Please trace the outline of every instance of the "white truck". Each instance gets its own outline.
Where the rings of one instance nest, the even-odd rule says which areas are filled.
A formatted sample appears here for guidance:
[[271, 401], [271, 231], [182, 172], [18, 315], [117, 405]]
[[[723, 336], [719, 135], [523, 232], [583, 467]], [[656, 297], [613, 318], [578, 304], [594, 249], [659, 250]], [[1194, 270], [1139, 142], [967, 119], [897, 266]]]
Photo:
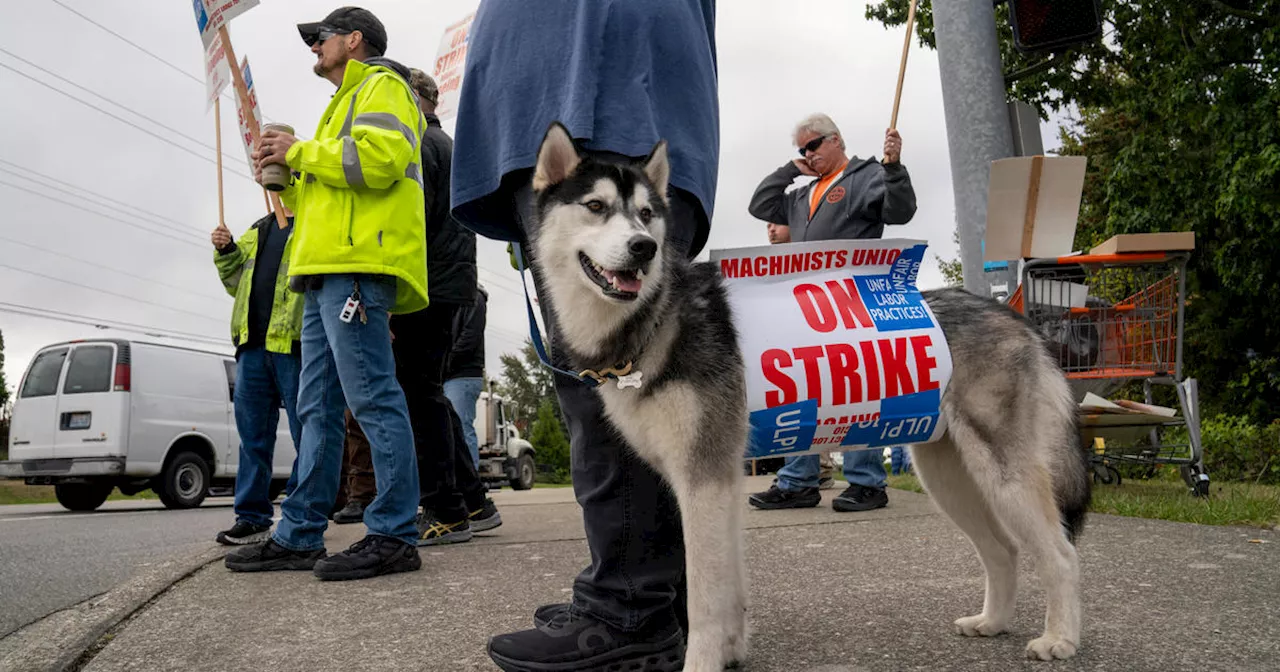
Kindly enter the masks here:
[[[37, 352], [20, 383], [11, 418], [9, 460], [0, 463], [0, 478], [21, 479], [32, 485], [54, 485], [58, 501], [69, 510], [90, 511], [99, 507], [116, 487], [128, 496], [152, 488], [168, 509], [199, 507], [212, 488], [223, 489], [234, 485], [240, 450], [233, 409], [236, 368], [235, 358], [225, 354], [129, 340], [92, 339], [50, 345]], [[272, 500], [284, 490], [296, 455], [285, 414], [281, 411], [273, 463]]]
[[508, 419], [506, 411], [508, 400], [484, 390], [478, 399], [475, 426], [480, 457], [479, 477], [488, 485], [507, 483], [515, 490], [526, 490], [533, 486], [536, 474], [535, 451], [531, 443], [521, 438], [515, 423]]

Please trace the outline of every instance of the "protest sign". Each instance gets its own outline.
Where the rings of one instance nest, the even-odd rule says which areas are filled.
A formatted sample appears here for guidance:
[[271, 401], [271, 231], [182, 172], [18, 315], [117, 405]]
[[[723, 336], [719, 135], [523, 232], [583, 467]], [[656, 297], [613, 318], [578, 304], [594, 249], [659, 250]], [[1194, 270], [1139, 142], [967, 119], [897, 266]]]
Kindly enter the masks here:
[[[254, 145], [254, 134], [249, 125], [249, 119], [244, 108], [244, 102], [237, 96], [237, 105], [240, 136], [244, 146], [247, 160], [252, 166], [253, 162], [252, 155]], [[252, 108], [252, 114], [256, 126], [260, 127], [262, 118], [247, 57], [241, 61], [241, 70], [246, 87], [248, 100]]]
[[473, 12], [456, 23], [446, 28], [440, 44], [432, 76], [438, 85], [439, 97], [436, 114], [440, 119], [448, 119], [456, 114], [463, 76], [470, 29], [474, 16]]
[[214, 42], [220, 29], [237, 16], [259, 4], [257, 0], [192, 0], [197, 26], [204, 46], [207, 51]]
[[220, 38], [215, 35], [215, 40], [205, 54], [206, 96], [207, 103], [206, 113], [220, 95], [231, 80], [230, 72], [226, 58], [226, 53]]
[[916, 288], [916, 278], [927, 244], [917, 240], [840, 240], [711, 251], [711, 261], [719, 267], [729, 294], [745, 365], [751, 429], [747, 458], [878, 448], [909, 443], [926, 443], [940, 439], [945, 429], [939, 406], [952, 370], [950, 353], [936, 319]]

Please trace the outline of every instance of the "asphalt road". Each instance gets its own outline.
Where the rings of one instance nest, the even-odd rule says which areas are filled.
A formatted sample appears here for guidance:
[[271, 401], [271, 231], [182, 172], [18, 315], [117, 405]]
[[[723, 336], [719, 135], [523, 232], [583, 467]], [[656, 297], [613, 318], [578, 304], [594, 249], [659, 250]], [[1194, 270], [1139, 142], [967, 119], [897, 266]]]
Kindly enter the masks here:
[[93, 513], [73, 513], [56, 504], [0, 506], [0, 605], [0, 638], [31, 622], [108, 590], [145, 567], [171, 555], [193, 551], [198, 544], [207, 547], [218, 531], [234, 523], [230, 498], [210, 498], [197, 510], [167, 511], [157, 499], [108, 502]]

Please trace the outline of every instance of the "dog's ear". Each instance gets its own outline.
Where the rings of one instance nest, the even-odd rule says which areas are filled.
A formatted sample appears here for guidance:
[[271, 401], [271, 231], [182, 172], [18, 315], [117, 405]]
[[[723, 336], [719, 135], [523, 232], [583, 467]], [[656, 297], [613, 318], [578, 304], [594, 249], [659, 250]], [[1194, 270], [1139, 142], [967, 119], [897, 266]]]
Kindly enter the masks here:
[[670, 172], [668, 146], [666, 140], [660, 140], [654, 147], [645, 161], [643, 169], [646, 175], [657, 191], [663, 202], [667, 202], [667, 195]]
[[581, 159], [567, 129], [558, 122], [553, 122], [546, 134], [538, 152], [532, 186], [535, 191], [541, 191], [568, 178], [580, 163]]

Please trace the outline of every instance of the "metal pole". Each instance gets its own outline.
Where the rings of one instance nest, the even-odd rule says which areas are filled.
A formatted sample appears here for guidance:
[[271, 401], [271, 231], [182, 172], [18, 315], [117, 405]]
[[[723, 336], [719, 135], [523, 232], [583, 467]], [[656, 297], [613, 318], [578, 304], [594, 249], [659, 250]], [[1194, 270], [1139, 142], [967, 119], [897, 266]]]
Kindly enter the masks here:
[[1012, 139], [992, 2], [977, 0], [949, 0], [933, 3], [933, 9], [951, 167], [956, 216], [965, 289], [984, 296], [991, 292], [984, 276], [981, 245], [985, 232], [990, 161], [1013, 156]]

